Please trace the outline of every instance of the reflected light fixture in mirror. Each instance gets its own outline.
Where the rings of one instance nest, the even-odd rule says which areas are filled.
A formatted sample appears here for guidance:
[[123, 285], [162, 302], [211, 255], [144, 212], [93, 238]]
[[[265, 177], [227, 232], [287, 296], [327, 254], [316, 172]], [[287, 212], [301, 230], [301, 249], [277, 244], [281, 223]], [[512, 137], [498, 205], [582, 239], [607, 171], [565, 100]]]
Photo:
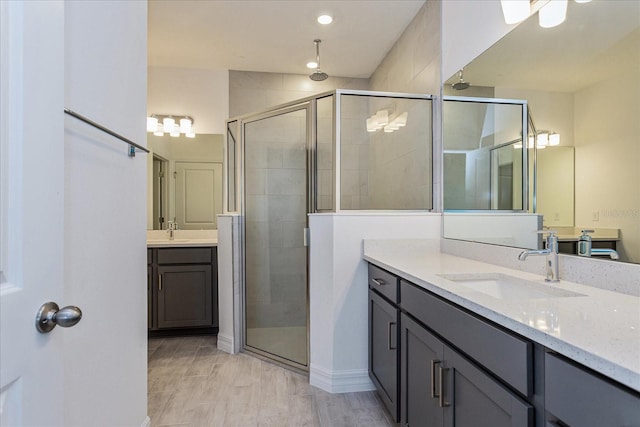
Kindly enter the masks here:
[[178, 137], [182, 134], [189, 138], [195, 138], [195, 133], [192, 126], [194, 122], [193, 118], [189, 116], [179, 115], [153, 114], [147, 118], [147, 132], [152, 132], [156, 136], [162, 136], [166, 133], [173, 137]]
[[545, 28], [551, 28], [561, 24], [561, 23], [565, 21], [567, 12], [567, 6], [568, 0], [550, 0], [547, 4], [540, 9], [538, 13], [539, 23], [540, 27]]
[[501, 5], [506, 24], [515, 24], [521, 22], [529, 16], [530, 12], [530, 0], [501, 0]]

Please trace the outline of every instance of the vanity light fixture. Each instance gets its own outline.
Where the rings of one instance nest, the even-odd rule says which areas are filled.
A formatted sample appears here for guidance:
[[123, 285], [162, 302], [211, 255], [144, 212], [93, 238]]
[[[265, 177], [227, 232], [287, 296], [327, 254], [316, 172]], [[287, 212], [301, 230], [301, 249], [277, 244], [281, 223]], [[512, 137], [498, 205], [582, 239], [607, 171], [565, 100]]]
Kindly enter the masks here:
[[147, 132], [153, 132], [154, 135], [158, 136], [162, 136], [166, 133], [173, 137], [177, 137], [183, 134], [187, 137], [192, 138], [196, 137], [192, 126], [194, 122], [193, 118], [189, 116], [179, 115], [153, 114], [147, 118]]
[[375, 132], [381, 129], [386, 133], [390, 133], [406, 125], [408, 113], [404, 112], [395, 117], [393, 120], [389, 121], [389, 115], [388, 110], [380, 110], [366, 120], [367, 132]]
[[530, 0], [501, 0], [501, 5], [506, 24], [515, 24], [523, 21], [529, 16], [530, 12]]
[[[537, 133], [535, 147], [538, 149], [544, 149], [548, 146], [558, 146], [560, 143], [560, 134], [553, 131], [542, 130]], [[529, 135], [527, 147], [530, 149], [534, 148], [534, 137]], [[523, 146], [521, 140], [513, 144], [513, 149], [521, 149]]]
[[539, 25], [543, 28], [551, 28], [561, 24], [566, 18], [568, 0], [551, 0], [538, 11]]

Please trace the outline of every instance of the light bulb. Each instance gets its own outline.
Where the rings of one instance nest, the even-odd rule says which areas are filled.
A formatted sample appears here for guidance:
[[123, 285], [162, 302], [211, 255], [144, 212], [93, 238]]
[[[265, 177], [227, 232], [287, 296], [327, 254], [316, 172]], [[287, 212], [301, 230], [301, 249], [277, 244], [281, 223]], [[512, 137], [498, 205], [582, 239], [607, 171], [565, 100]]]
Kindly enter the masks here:
[[164, 132], [168, 133], [172, 132], [173, 128], [175, 124], [175, 120], [171, 117], [167, 117], [163, 118], [163, 128]]
[[316, 69], [318, 67], [318, 63], [313, 61], [306, 63], [307, 68], [312, 69]]
[[164, 135], [163, 126], [161, 123], [158, 123], [155, 132], [154, 130], [154, 135], [157, 136], [162, 136]]
[[550, 0], [547, 4], [540, 9], [538, 13], [539, 19], [539, 25], [544, 28], [551, 28], [563, 23], [566, 17], [567, 7], [568, 0]]
[[171, 132], [170, 131], [170, 136], [173, 137], [179, 137], [180, 135], [180, 126], [176, 124], [175, 123]]
[[192, 122], [191, 119], [185, 117], [180, 119], [180, 124], [179, 126], [180, 132], [185, 134], [191, 131]]
[[147, 132], [154, 132], [157, 130], [158, 120], [156, 117], [150, 116], [151, 117], [147, 117]]
[[530, 0], [501, 0], [501, 4], [504, 17], [506, 24], [514, 24], [518, 23], [522, 21], [528, 17], [530, 13]]
[[331, 23], [332, 23], [333, 19], [330, 15], [325, 15], [327, 14], [323, 15], [322, 15], [317, 18], [317, 22], [323, 25], [327, 25]]
[[556, 146], [560, 144], [560, 136], [559, 134], [554, 132], [549, 135], [549, 145], [552, 146]]
[[548, 137], [549, 135], [550, 134], [542, 132], [544, 133], [539, 133], [537, 137], [537, 144], [538, 148], [547, 146], [548, 144]]

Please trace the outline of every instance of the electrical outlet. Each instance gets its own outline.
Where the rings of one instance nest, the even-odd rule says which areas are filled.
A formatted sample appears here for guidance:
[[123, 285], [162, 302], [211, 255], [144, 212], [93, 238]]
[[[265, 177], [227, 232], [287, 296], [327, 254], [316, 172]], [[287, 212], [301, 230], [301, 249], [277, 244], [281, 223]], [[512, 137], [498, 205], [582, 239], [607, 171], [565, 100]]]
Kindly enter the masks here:
[[593, 211], [592, 214], [592, 221], [599, 221], [599, 212], [597, 211]]

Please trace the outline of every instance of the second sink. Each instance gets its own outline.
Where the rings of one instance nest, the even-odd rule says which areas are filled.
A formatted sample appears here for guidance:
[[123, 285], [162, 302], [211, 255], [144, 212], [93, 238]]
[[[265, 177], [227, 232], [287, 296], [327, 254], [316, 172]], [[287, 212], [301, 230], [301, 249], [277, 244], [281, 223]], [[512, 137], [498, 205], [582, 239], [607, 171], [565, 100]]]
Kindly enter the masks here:
[[464, 273], [460, 274], [443, 274], [438, 276], [461, 285], [467, 288], [490, 296], [499, 299], [513, 300], [518, 299], [530, 299], [551, 298], [574, 297], [585, 296], [582, 294], [578, 293], [554, 286], [535, 282], [504, 274], [498, 273]]

